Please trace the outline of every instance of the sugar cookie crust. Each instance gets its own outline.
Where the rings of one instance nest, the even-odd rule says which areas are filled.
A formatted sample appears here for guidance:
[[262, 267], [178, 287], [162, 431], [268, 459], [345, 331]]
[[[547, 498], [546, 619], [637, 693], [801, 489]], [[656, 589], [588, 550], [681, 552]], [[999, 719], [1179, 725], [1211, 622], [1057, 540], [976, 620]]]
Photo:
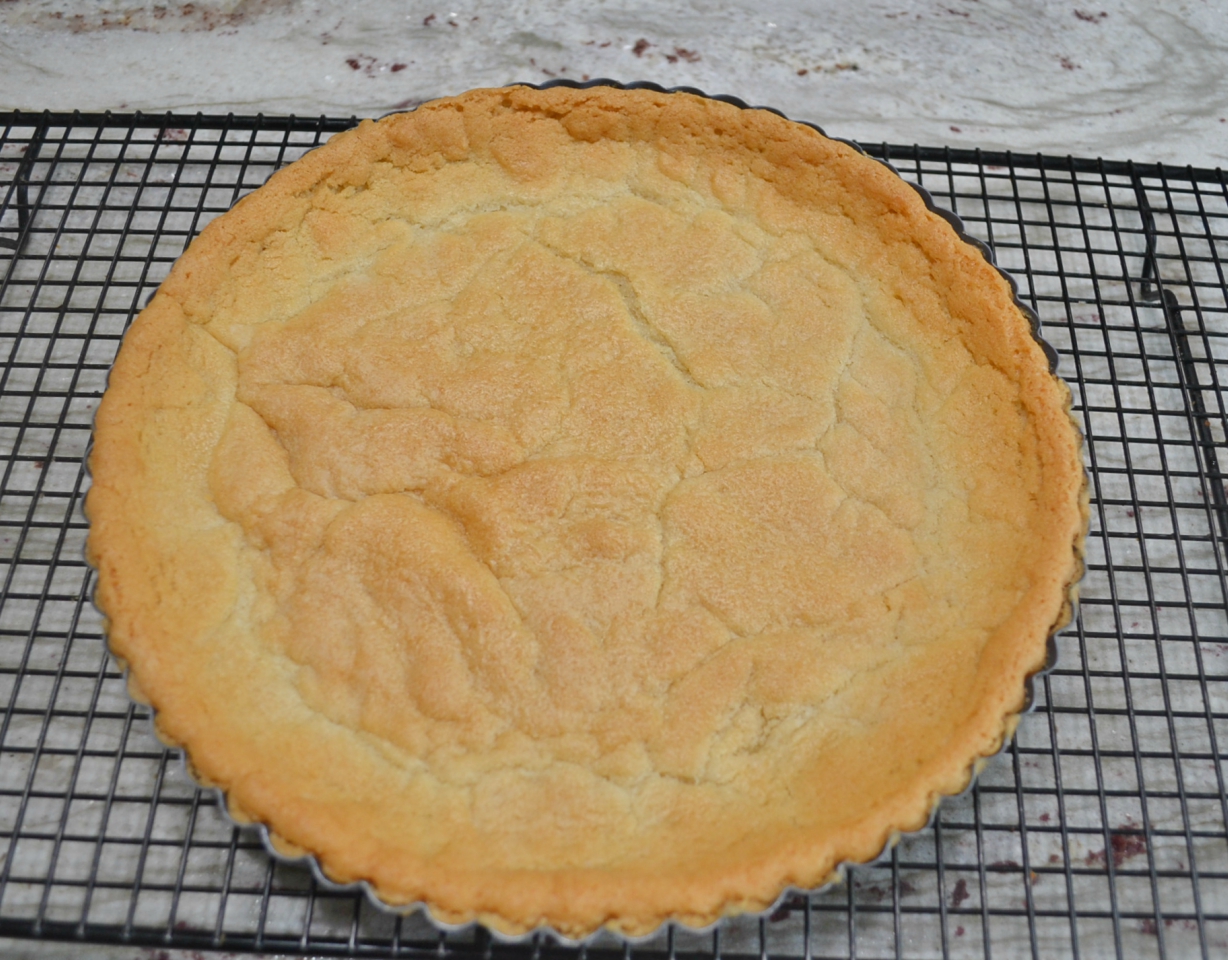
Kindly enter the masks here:
[[126, 336], [95, 422], [88, 550], [112, 647], [196, 771], [287, 848], [312, 852], [336, 881], [366, 880], [388, 904], [426, 903], [441, 921], [479, 920], [507, 934], [546, 925], [574, 937], [604, 926], [639, 935], [672, 918], [695, 925], [769, 905], [786, 886], [816, 887], [842, 862], [873, 858], [894, 832], [922, 827], [939, 795], [957, 792], [1010, 731], [1052, 630], [1066, 621], [1086, 518], [1079, 444], [1068, 401], [1002, 277], [888, 169], [798, 123], [699, 97], [642, 90], [514, 88], [471, 92], [341, 134], [273, 178], [203, 230]]

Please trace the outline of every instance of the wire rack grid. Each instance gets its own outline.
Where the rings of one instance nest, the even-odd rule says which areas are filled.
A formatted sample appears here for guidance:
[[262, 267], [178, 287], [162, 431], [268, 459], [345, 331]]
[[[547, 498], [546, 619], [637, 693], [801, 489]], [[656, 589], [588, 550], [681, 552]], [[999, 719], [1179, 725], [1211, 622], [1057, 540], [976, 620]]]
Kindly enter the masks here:
[[[1207, 958], [1228, 955], [1228, 816], [1222, 744], [1228, 743], [1228, 501], [1220, 462], [1226, 450], [1228, 353], [1228, 183], [1223, 172], [1087, 160], [880, 145], [867, 149], [925, 187], [991, 247], [1042, 319], [1044, 337], [1056, 348], [1085, 434], [1092, 500], [1088, 563], [1077, 621], [1058, 638], [1059, 665], [1036, 683], [1036, 708], [967, 795], [945, 802], [935, 823], [823, 892], [786, 899], [770, 916], [734, 919], [705, 934], [672, 927], [634, 947], [609, 936], [579, 951], [596, 957], [923, 958]], [[547, 937], [505, 946], [477, 927], [443, 935], [418, 914], [394, 918], [352, 893], [320, 887], [306, 869], [270, 860], [254, 832], [233, 827], [187, 776], [176, 753], [159, 745], [106, 650], [82, 549], [87, 527], [81, 511], [91, 420], [124, 330], [196, 232], [277, 169], [354, 121], [327, 119], [0, 113], [0, 895], [0, 936], [155, 946], [301, 953], [455, 957], [576, 955]]]

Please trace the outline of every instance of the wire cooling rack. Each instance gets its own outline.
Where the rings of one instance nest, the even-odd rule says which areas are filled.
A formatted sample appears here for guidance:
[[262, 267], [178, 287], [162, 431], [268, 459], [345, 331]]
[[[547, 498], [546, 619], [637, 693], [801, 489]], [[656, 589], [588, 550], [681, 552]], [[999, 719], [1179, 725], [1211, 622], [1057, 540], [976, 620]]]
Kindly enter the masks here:
[[[673, 928], [633, 948], [611, 937], [586, 949], [593, 956], [814, 958], [983, 957], [1213, 958], [1228, 955], [1228, 823], [1223, 744], [1228, 742], [1228, 510], [1224, 473], [1228, 344], [1228, 186], [1222, 171], [885, 145], [868, 149], [926, 188], [992, 248], [1041, 317], [1086, 433], [1092, 500], [1089, 564], [1078, 621], [1058, 639], [1059, 666], [1036, 684], [1036, 709], [967, 795], [945, 802], [936, 823], [826, 891], [785, 901], [770, 917], [728, 921], [704, 935]], [[454, 957], [576, 954], [546, 938], [506, 947], [478, 928], [443, 936], [418, 915], [395, 919], [354, 894], [321, 888], [305, 869], [271, 861], [253, 832], [234, 828], [151, 734], [146, 710], [129, 702], [118, 668], [106, 652], [83, 555], [83, 464], [93, 415], [124, 329], [196, 232], [277, 169], [353, 121], [239, 117], [0, 114], [0, 703], [0, 936], [240, 951]]]

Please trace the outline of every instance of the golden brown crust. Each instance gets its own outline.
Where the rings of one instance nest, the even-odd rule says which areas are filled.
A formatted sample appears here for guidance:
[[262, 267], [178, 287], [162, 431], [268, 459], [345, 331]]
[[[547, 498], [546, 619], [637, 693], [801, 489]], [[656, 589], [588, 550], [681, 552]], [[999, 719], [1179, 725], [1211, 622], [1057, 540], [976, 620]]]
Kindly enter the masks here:
[[1010, 732], [1051, 630], [1066, 622], [1086, 518], [1081, 460], [1065, 386], [1053, 376], [1003, 278], [886, 168], [800, 124], [693, 96], [640, 90], [478, 90], [336, 136], [205, 228], [127, 335], [96, 421], [89, 549], [112, 646], [158, 714], [159, 729], [246, 819], [267, 823], [281, 849], [312, 852], [335, 880], [367, 880], [388, 904], [428, 903], [437, 918], [518, 933], [543, 924], [575, 937], [605, 925], [636, 935], [671, 917], [693, 925], [770, 904], [786, 886], [818, 886], [843, 862], [873, 858], [893, 833], [922, 826], [939, 796], [957, 792]]

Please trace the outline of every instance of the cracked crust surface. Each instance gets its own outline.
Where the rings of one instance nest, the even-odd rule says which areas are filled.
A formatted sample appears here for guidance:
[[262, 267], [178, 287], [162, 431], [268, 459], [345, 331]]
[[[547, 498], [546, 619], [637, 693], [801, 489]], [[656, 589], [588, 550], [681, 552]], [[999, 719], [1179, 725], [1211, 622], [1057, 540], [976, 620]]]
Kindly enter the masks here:
[[786, 885], [817, 886], [843, 861], [874, 857], [893, 832], [921, 827], [938, 795], [957, 792], [1008, 732], [1079, 572], [1082, 469], [1066, 388], [1053, 377], [1003, 278], [888, 170], [800, 124], [689, 95], [640, 91], [513, 88], [471, 92], [338, 135], [205, 228], [126, 336], [96, 420], [89, 544], [112, 646], [158, 713], [159, 728], [245, 817], [267, 823], [283, 846], [313, 852], [335, 880], [368, 880], [387, 903], [426, 902], [441, 921], [480, 920], [511, 934], [545, 924], [576, 937], [604, 924], [634, 935], [672, 918], [695, 924], [771, 903]]

